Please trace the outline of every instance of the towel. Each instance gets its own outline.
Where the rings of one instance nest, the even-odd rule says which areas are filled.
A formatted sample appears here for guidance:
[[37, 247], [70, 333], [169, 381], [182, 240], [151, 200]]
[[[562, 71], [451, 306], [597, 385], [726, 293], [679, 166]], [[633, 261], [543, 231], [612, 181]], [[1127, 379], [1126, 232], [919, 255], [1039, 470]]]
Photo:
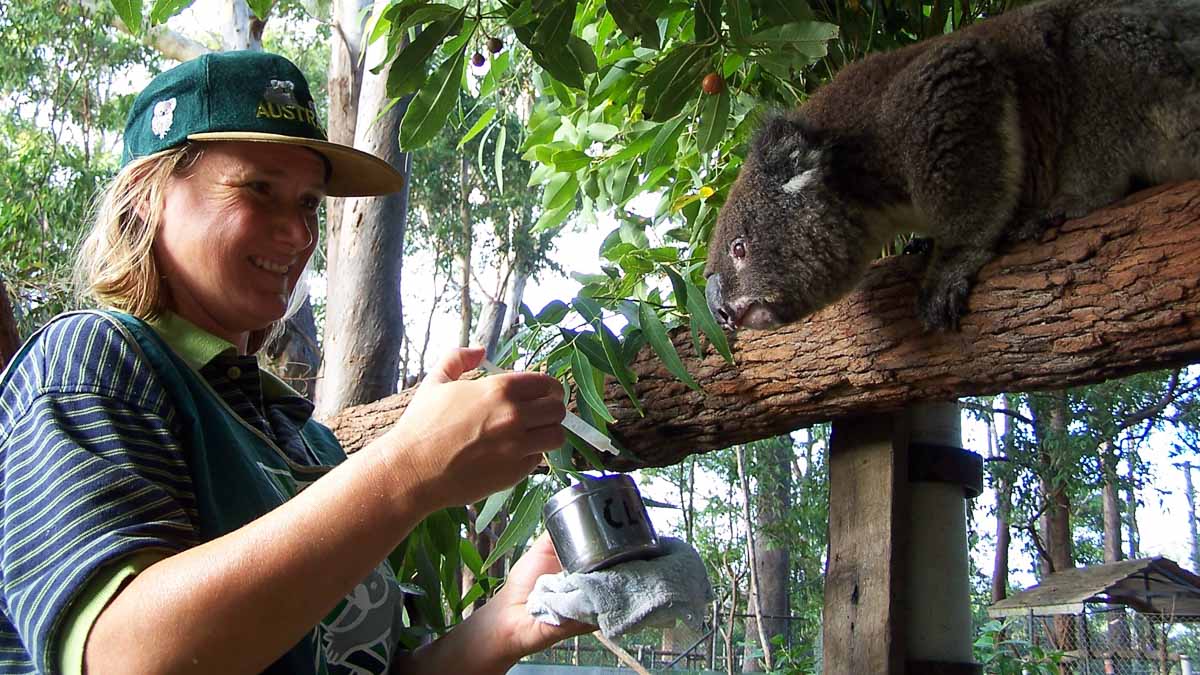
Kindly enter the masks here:
[[660, 537], [660, 545], [665, 552], [662, 556], [647, 560], [631, 560], [605, 569], [584, 573], [542, 575], [537, 582], [526, 603], [530, 614], [543, 623], [559, 626], [563, 619], [572, 619], [599, 626], [605, 636], [611, 638], [646, 627], [672, 627], [678, 619], [695, 632], [701, 631], [713, 594], [704, 564], [697, 552], [685, 542], [676, 538]]

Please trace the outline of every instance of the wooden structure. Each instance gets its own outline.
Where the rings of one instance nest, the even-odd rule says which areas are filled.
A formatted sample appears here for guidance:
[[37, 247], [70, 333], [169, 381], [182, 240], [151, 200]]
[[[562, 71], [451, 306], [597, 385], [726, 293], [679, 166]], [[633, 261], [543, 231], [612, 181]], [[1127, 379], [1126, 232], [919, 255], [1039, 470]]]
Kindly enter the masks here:
[[[732, 338], [733, 366], [711, 352], [695, 354], [687, 331], [676, 330], [671, 338], [704, 391], [695, 393], [673, 377], [647, 347], [635, 359], [636, 389], [647, 415], [639, 416], [615, 382], [609, 382], [605, 396], [617, 420], [609, 430], [629, 453], [611, 464], [615, 469], [671, 465], [692, 454], [786, 433], [806, 425], [833, 420], [830, 467], [830, 557], [826, 588], [825, 670], [828, 674], [971, 673], [969, 627], [945, 617], [961, 617], [967, 607], [964, 498], [979, 485], [979, 458], [958, 449], [957, 413], [941, 402], [968, 395], [1065, 388], [1200, 360], [1200, 181], [1150, 190], [1010, 248], [982, 269], [958, 333], [923, 333], [913, 310], [922, 260], [901, 255], [876, 262], [856, 292], [801, 322], [775, 331], [742, 333]], [[330, 425], [349, 449], [360, 447], [387, 429], [400, 415], [411, 394], [407, 392], [340, 412]], [[916, 590], [935, 584], [933, 596]]]
[[1025, 643], [1063, 652], [1072, 673], [1177, 673], [1175, 665], [1188, 665], [1188, 655], [1172, 644], [1172, 627], [1180, 623], [1200, 627], [1200, 576], [1183, 569], [1167, 558], [1154, 557], [1070, 569], [1048, 575], [1038, 584], [992, 605], [988, 610], [989, 616], [1010, 620], [1009, 636]]

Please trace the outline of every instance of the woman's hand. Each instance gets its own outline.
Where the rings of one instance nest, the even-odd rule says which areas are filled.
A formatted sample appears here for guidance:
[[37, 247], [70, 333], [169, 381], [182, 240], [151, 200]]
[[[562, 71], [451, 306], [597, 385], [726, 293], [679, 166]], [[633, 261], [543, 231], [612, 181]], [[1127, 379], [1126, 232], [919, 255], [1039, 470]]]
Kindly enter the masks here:
[[521, 658], [549, 647], [567, 638], [595, 631], [595, 626], [568, 620], [558, 627], [536, 621], [528, 612], [527, 601], [538, 577], [559, 572], [561, 568], [548, 535], [544, 533], [512, 567], [501, 590], [485, 605], [443, 637], [412, 652], [398, 656], [390, 672], [414, 675], [453, 673], [471, 673], [475, 675], [503, 675]]
[[459, 380], [462, 374], [478, 366], [485, 353], [480, 349], [456, 349], [442, 359], [420, 386], [400, 420], [379, 441], [384, 451], [393, 453], [396, 473], [421, 494], [430, 510], [474, 502], [515, 483], [532, 471], [544, 452], [561, 447], [565, 439], [561, 424], [565, 411], [562, 386], [555, 378], [534, 372], [510, 373], [474, 380]]

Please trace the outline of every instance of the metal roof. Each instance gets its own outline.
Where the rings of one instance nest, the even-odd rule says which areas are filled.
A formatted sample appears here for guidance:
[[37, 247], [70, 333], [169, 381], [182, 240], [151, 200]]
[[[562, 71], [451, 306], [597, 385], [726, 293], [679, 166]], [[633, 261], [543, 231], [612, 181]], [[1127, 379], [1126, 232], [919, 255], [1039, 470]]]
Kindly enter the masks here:
[[990, 606], [987, 613], [992, 617], [1021, 616], [1031, 613], [1038, 615], [1078, 614], [1089, 604], [1123, 605], [1145, 614], [1168, 620], [1185, 616], [1195, 621], [1200, 615], [1200, 576], [1183, 569], [1176, 563], [1164, 557], [1154, 557], [1071, 569], [1049, 575], [1038, 584]]

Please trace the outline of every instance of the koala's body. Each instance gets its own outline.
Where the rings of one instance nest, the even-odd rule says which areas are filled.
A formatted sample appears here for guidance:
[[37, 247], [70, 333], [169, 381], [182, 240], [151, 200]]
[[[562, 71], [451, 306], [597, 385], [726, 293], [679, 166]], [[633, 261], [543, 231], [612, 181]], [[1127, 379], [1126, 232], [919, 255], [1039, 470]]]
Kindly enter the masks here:
[[899, 233], [918, 232], [934, 240], [918, 304], [919, 317], [929, 329], [956, 327], [974, 277], [1005, 239], [1035, 236], [1048, 224], [1083, 215], [1144, 186], [1200, 177], [1200, 0], [1053, 0], [1006, 13], [963, 30], [850, 64], [796, 111], [770, 116], [757, 133], [713, 232], [707, 266], [709, 303], [718, 319], [730, 327], [768, 328], [800, 319], [852, 290], [875, 255]]

